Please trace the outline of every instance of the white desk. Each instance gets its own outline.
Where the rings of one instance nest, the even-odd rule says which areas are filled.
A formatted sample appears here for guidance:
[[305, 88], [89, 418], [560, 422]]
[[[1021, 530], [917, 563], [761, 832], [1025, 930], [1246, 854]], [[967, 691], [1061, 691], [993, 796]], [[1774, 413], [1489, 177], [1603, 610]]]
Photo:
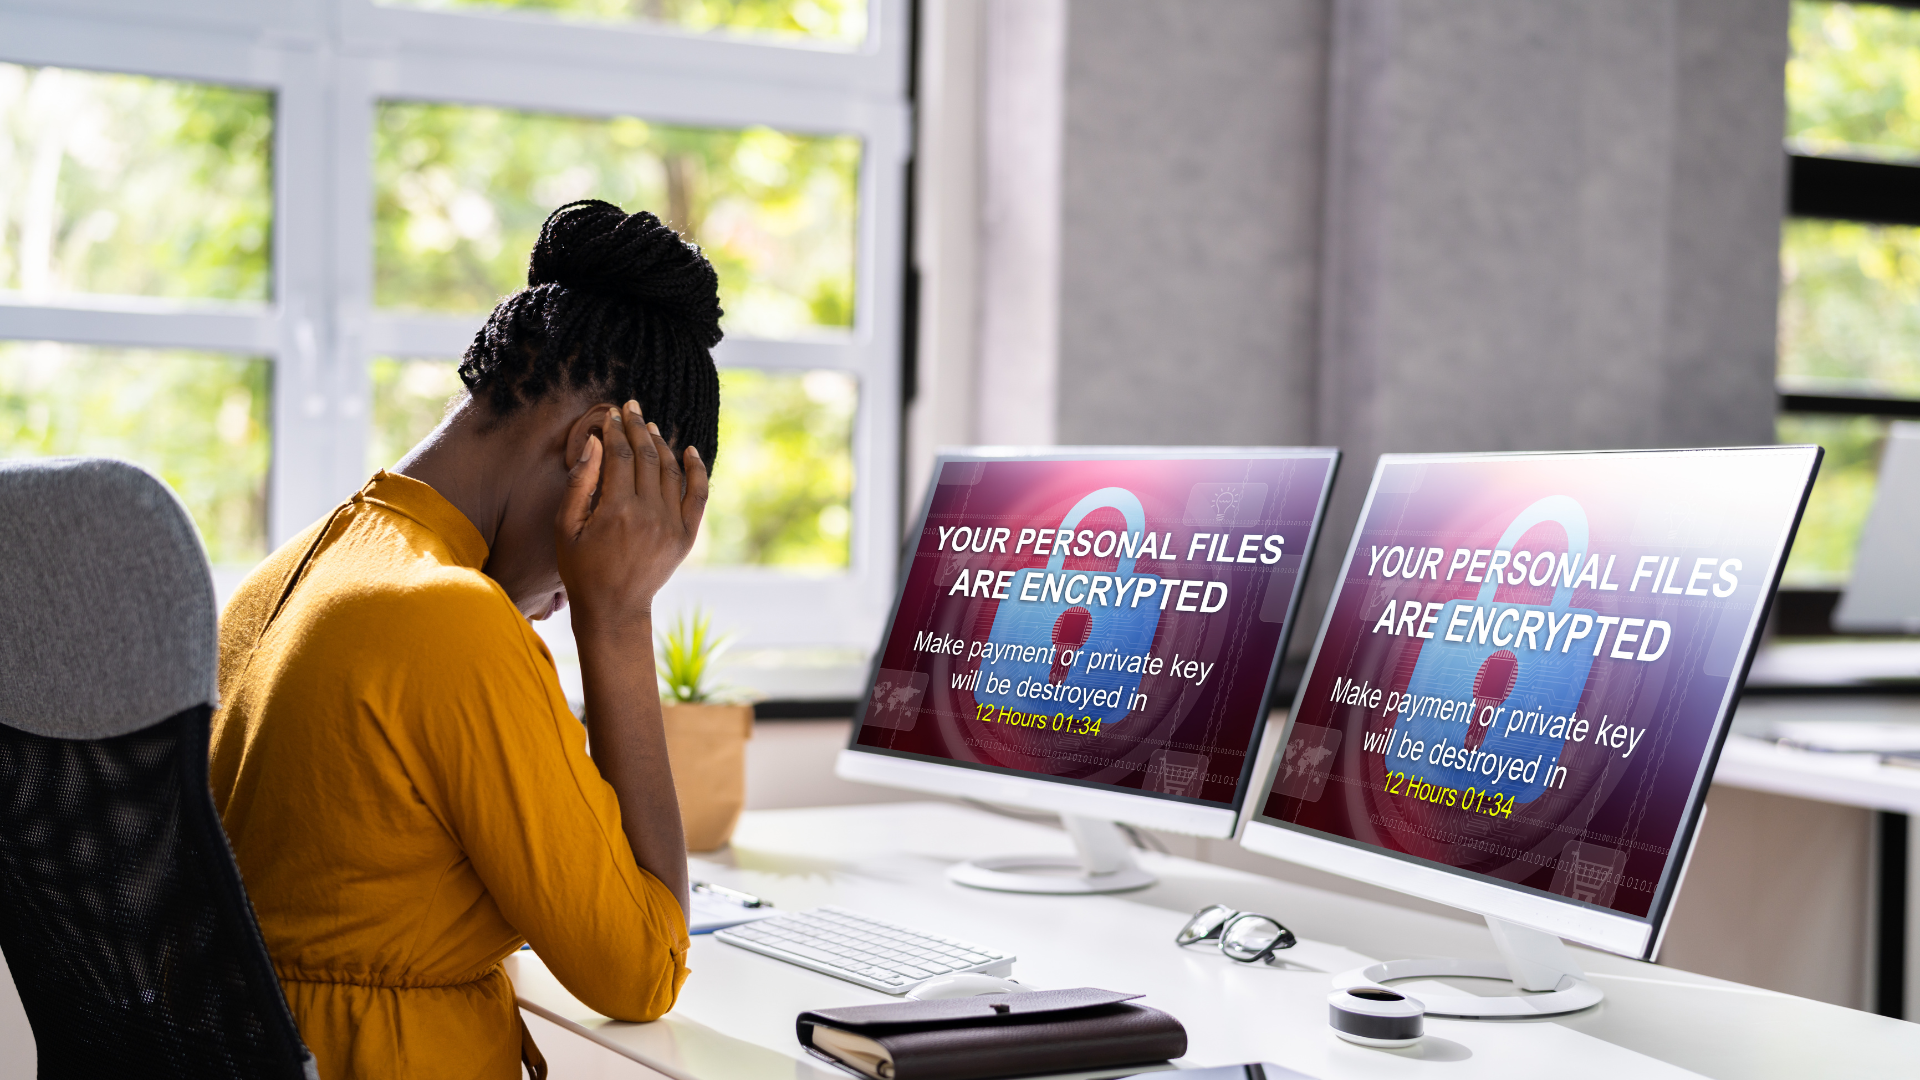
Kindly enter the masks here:
[[1762, 738], [1775, 721], [1836, 720], [1920, 724], [1920, 698], [1848, 696], [1748, 696], [1741, 703], [1714, 775], [1714, 782], [1758, 791], [1882, 811], [1920, 815], [1920, 769], [1884, 765], [1877, 754], [1815, 752], [1782, 746]]
[[[1748, 696], [1741, 702], [1714, 774], [1715, 784], [1905, 816], [1918, 826], [1920, 822], [1920, 769], [1883, 764], [1879, 754], [1820, 752], [1779, 745], [1767, 738], [1775, 722], [1842, 721], [1920, 725], [1920, 696], [1812, 695]], [[1908, 826], [1904, 854], [1876, 822], [1871, 871], [1858, 884], [1862, 897], [1872, 895], [1869, 951], [1873, 968], [1870, 977], [1877, 988], [1888, 981], [1904, 987], [1900, 1003], [1906, 1017], [1920, 1016], [1920, 890], [1920, 828]], [[1895, 933], [1886, 926], [1887, 912], [1904, 906], [1903, 932]], [[1896, 859], [1905, 860], [1906, 878], [1887, 881], [1884, 870]], [[1876, 1005], [1891, 1009], [1892, 1005], [1876, 990]]]
[[[936, 803], [752, 812], [743, 820], [726, 864], [695, 861], [695, 875], [765, 896], [788, 910], [833, 903], [1015, 950], [1017, 977], [1046, 989], [1086, 985], [1147, 993], [1146, 1002], [1178, 1016], [1191, 1036], [1185, 1066], [1271, 1060], [1321, 1078], [1434, 1076], [1582, 1078], [1892, 1076], [1920, 1073], [1920, 1026], [1584, 950], [1580, 956], [1609, 998], [1591, 1011], [1555, 1020], [1481, 1023], [1431, 1019], [1426, 1044], [1406, 1052], [1365, 1049], [1334, 1040], [1325, 1024], [1328, 975], [1366, 959], [1426, 955], [1495, 956], [1485, 927], [1339, 896], [1188, 859], [1148, 856], [1143, 860], [1162, 880], [1150, 889], [1114, 897], [1066, 898], [987, 893], [951, 885], [942, 875], [951, 861], [990, 854], [1069, 851], [1064, 833], [993, 815]], [[846, 1080], [801, 1052], [793, 1020], [803, 1009], [880, 1002], [892, 998], [699, 937], [692, 948], [690, 978], [673, 1013], [653, 1024], [625, 1024], [594, 1014], [565, 991], [530, 952], [508, 964], [523, 1006], [677, 1080]], [[1235, 964], [1209, 949], [1175, 947], [1170, 938], [1190, 912], [1212, 901], [1274, 914], [1303, 938], [1285, 967]]]

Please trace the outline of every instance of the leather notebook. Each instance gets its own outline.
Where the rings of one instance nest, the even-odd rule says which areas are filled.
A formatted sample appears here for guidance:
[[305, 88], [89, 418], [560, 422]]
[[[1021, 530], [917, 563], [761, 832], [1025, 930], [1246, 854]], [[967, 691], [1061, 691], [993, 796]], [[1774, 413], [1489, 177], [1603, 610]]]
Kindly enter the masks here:
[[1178, 1020], [1162, 1011], [1128, 1003], [1142, 995], [1084, 988], [838, 1008], [804, 1012], [797, 1019], [798, 1040], [814, 1056], [873, 1080], [986, 1080], [1051, 1072], [1080, 1071], [1160, 1062], [1186, 1053], [1187, 1034]]

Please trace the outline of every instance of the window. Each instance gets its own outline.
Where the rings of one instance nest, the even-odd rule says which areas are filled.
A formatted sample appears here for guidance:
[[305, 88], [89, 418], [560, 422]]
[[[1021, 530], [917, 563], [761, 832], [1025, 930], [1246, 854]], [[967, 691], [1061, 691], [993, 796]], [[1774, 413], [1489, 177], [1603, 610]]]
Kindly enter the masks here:
[[863, 0], [395, 0], [423, 8], [520, 10], [585, 21], [647, 21], [666, 28], [799, 39], [829, 47], [856, 47], [865, 36], [867, 8]]
[[[841, 371], [779, 372], [732, 368], [721, 371], [722, 410], [720, 436], [727, 482], [714, 486], [705, 524], [688, 561], [694, 567], [770, 567], [812, 573], [844, 571], [851, 563], [852, 438], [857, 388], [854, 380]], [[452, 360], [401, 360], [383, 356], [372, 364], [372, 420], [368, 432], [366, 472], [388, 468], [437, 426], [463, 388]]]
[[[702, 605], [738, 634], [743, 682], [849, 697], [890, 599], [896, 549], [907, 72], [905, 0], [330, 0], [302, 6], [99, 0], [83, 12], [0, 12], [0, 454], [113, 453], [146, 464], [186, 500], [226, 583], [408, 451], [460, 390], [454, 363], [495, 301], [524, 282], [526, 251], [553, 206], [589, 195], [658, 213], [708, 252], [722, 275], [722, 441], [708, 523], [694, 557], [659, 601], [666, 612]], [[752, 676], [806, 656], [814, 674]], [[542, 626], [562, 660], [572, 651], [564, 626]]]
[[369, 475], [392, 466], [437, 426], [464, 388], [457, 374], [458, 362], [453, 360], [401, 359], [381, 356], [373, 360], [370, 371], [371, 415], [367, 433], [365, 470]]
[[165, 480], [184, 502], [205, 541], [211, 562], [224, 567], [245, 567], [266, 554], [266, 503], [269, 455], [268, 419], [270, 366], [261, 359], [178, 350], [103, 348], [50, 342], [0, 341], [0, 456], [109, 455], [137, 461]]
[[720, 274], [724, 329], [730, 333], [782, 339], [815, 330], [846, 330], [852, 326], [856, 188], [861, 145], [855, 137], [789, 134], [762, 127], [730, 130], [654, 124], [635, 117], [597, 118], [411, 102], [383, 102], [378, 109], [375, 144], [375, 303], [380, 307], [484, 313], [503, 295], [525, 284], [527, 254], [552, 208], [590, 195], [628, 206], [656, 207], [663, 219], [701, 246]]
[[0, 62], [0, 287], [22, 300], [93, 294], [261, 302], [271, 297], [271, 146], [274, 112], [271, 93], [210, 84]]
[[703, 566], [769, 566], [816, 573], [837, 571], [849, 566], [851, 517], [849, 507], [854, 484], [852, 442], [858, 384], [843, 372], [826, 369], [801, 372], [770, 372], [747, 369], [722, 371], [721, 445], [728, 448], [718, 467], [725, 470], [729, 482], [714, 485], [706, 525], [688, 561]]
[[1920, 416], [1920, 11], [1893, 5], [1797, 0], [1792, 7], [1791, 54], [1786, 73], [1790, 216], [1782, 232], [1778, 386], [1782, 397], [1777, 436], [1784, 442], [1817, 442], [1828, 451], [1782, 583], [1814, 599], [1817, 626], [1850, 576], [1861, 529], [1874, 497], [1879, 460], [1891, 418]]

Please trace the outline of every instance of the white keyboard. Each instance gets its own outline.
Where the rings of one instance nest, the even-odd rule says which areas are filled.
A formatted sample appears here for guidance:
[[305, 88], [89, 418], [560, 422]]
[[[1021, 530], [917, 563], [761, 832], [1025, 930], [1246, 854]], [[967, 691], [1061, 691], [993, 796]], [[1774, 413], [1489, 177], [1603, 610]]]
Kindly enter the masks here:
[[890, 994], [904, 994], [929, 979], [968, 971], [1004, 977], [1010, 976], [1014, 955], [949, 938], [913, 930], [840, 908], [824, 907], [809, 911], [775, 916], [716, 931], [713, 937], [730, 944]]

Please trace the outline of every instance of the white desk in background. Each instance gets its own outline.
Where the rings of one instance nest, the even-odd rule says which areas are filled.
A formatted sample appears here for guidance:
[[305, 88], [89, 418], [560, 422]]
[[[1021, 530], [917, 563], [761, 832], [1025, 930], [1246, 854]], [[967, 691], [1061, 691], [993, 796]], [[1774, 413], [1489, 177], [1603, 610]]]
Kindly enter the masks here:
[[1749, 696], [1742, 700], [1714, 775], [1714, 783], [1836, 804], [1920, 816], [1920, 768], [1884, 764], [1879, 754], [1817, 751], [1778, 744], [1772, 737], [1780, 724], [1819, 722], [1920, 725], [1920, 697], [1822, 696]]
[[[1860, 888], [1863, 895], [1871, 895], [1868, 951], [1873, 965], [1870, 1005], [1879, 1011], [1920, 1016], [1920, 901], [1920, 828], [1913, 824], [1920, 813], [1920, 768], [1886, 764], [1879, 753], [1812, 750], [1779, 743], [1773, 737], [1787, 731], [1804, 738], [1812, 726], [1829, 723], [1848, 727], [1897, 725], [1920, 729], [1920, 696], [1806, 695], [1761, 696], [1750, 693], [1740, 704], [1714, 774], [1714, 784], [1877, 811], [1871, 849], [1872, 865]], [[1902, 866], [1905, 873], [1888, 872]], [[1904, 815], [1891, 821], [1885, 815]]]
[[[1495, 956], [1485, 926], [1390, 907], [1179, 857], [1147, 855], [1142, 860], [1161, 880], [1148, 890], [1108, 897], [1052, 897], [989, 893], [952, 885], [943, 876], [954, 861], [994, 854], [1070, 851], [1065, 836], [1056, 830], [947, 804], [898, 804], [747, 813], [724, 862], [694, 861], [694, 876], [762, 895], [788, 911], [832, 903], [1017, 952], [1015, 977], [1045, 989], [1087, 985], [1138, 992], [1185, 1023], [1191, 1040], [1184, 1066], [1268, 1060], [1326, 1079], [1411, 1076], [1584, 1078], [1894, 1076], [1920, 1074], [1920, 1025], [1588, 951], [1580, 957], [1608, 998], [1593, 1010], [1552, 1020], [1477, 1022], [1430, 1019], [1426, 1043], [1404, 1051], [1366, 1049], [1336, 1041], [1325, 1024], [1329, 975], [1370, 959], [1426, 955]], [[560, 987], [532, 953], [519, 953], [508, 965], [523, 1007], [678, 1080], [846, 1080], [804, 1054], [795, 1038], [794, 1019], [803, 1009], [896, 1001], [851, 984], [752, 954], [701, 935], [693, 940], [690, 978], [674, 1011], [653, 1024], [625, 1024], [594, 1014]], [[1216, 902], [1274, 915], [1302, 937], [1285, 966], [1239, 965], [1210, 948], [1178, 949], [1170, 939], [1192, 910]]]

